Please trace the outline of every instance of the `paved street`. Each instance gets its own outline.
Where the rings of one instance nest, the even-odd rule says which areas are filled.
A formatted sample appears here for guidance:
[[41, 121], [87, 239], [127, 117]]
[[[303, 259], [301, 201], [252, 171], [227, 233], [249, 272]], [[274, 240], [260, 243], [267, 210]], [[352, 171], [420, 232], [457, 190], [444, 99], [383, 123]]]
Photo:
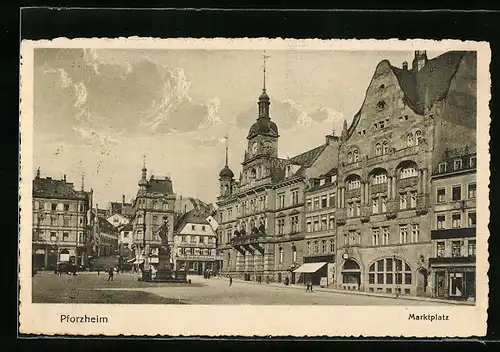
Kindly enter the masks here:
[[141, 283], [137, 281], [137, 277], [131, 274], [121, 274], [115, 275], [114, 282], [108, 282], [106, 274], [88, 273], [82, 273], [77, 276], [70, 276], [64, 275], [59, 277], [49, 272], [40, 272], [33, 279], [33, 302], [38, 303], [113, 303], [122, 304], [126, 303], [137, 304], [143, 303], [152, 304], [243, 304], [266, 305], [440, 305], [441, 303], [368, 296], [351, 294], [319, 291], [308, 293], [301, 289], [270, 284], [260, 284], [237, 281], [230, 287], [226, 278], [212, 279], [208, 280], [197, 276], [190, 277], [192, 284]]

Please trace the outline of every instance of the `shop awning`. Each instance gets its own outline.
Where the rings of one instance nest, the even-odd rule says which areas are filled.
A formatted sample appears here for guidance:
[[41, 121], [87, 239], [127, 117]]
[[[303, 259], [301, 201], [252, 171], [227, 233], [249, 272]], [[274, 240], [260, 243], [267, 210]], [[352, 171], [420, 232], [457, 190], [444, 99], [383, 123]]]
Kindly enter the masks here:
[[318, 263], [307, 263], [300, 266], [300, 267], [293, 271], [295, 273], [314, 273], [318, 271], [320, 269], [328, 263], [326, 262], [320, 262]]

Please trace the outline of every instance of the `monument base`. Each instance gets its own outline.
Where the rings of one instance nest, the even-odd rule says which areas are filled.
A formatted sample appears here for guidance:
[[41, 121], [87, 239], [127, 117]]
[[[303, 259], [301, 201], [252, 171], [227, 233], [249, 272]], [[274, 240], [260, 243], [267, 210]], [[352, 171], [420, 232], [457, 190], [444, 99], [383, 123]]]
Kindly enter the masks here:
[[149, 272], [143, 273], [142, 277], [139, 278], [138, 281], [148, 282], [165, 283], [191, 283], [191, 280], [187, 280], [187, 276], [185, 271], [181, 271], [175, 272], [170, 269], [161, 269], [157, 271], [155, 276], [153, 278]]

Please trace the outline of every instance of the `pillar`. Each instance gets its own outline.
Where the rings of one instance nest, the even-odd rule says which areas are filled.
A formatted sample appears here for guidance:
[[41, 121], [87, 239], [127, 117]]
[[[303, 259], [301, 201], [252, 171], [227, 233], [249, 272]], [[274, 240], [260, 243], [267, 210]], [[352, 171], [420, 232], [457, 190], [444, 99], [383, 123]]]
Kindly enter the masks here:
[[369, 204], [369, 201], [371, 197], [370, 196], [370, 182], [366, 182], [365, 185], [366, 190], [365, 193], [365, 204]]
[[427, 193], [427, 189], [428, 185], [427, 183], [428, 175], [428, 171], [425, 167], [423, 170], [422, 189], [423, 193]]
[[390, 199], [392, 198], [392, 177], [388, 176], [387, 179], [387, 198]]
[[364, 205], [365, 203], [365, 193], [366, 189], [364, 181], [363, 183], [362, 181], [361, 186], [360, 193], [361, 205]]
[[48, 264], [48, 249], [46, 248], [44, 252], [44, 266], [47, 270]]
[[336, 204], [337, 202], [337, 209], [340, 209], [341, 207], [341, 189], [339, 186], [337, 189]]
[[423, 176], [423, 170], [421, 169], [418, 170], [417, 181], [417, 190], [418, 194], [424, 193], [423, 192], [423, 184], [422, 180]]
[[392, 199], [395, 199], [396, 197], [396, 178], [394, 175], [392, 178]]

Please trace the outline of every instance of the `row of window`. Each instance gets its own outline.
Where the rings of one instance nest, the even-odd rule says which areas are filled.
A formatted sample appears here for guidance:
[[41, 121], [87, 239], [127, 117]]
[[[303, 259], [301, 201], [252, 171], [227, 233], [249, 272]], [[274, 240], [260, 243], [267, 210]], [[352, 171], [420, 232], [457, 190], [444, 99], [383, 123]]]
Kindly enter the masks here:
[[[51, 231], [50, 233], [50, 237], [49, 237], [51, 242], [57, 242], [64, 241], [62, 242], [71, 241], [75, 241], [75, 238], [70, 238], [70, 234], [69, 232], [65, 232], [59, 233], [60, 232]], [[79, 232], [81, 233], [78, 233], [78, 243], [84, 243], [86, 238], [85, 237], [84, 233]], [[38, 239], [43, 239], [43, 234], [42, 230], [37, 232], [38, 236]]]
[[[289, 217], [290, 229], [291, 233], [296, 233], [300, 232], [300, 227], [299, 216], [297, 215], [295, 216], [291, 216]], [[277, 220], [277, 234], [280, 235], [284, 235], [285, 233], [285, 218], [280, 218], [278, 219]]]
[[278, 194], [276, 207], [278, 208], [276, 209], [285, 208], [283, 207], [298, 205], [300, 201], [299, 198], [299, 192], [298, 188], [293, 190], [292, 191], [291, 189], [289, 202], [286, 202], [286, 200], [285, 193]]
[[209, 256], [214, 256], [216, 255], [216, 251], [215, 249], [211, 249], [203, 248], [204, 249], [198, 248], [178, 248], [177, 251], [178, 255], [193, 255], [198, 256], [196, 255]]
[[67, 227], [80, 225], [84, 225], [84, 220], [83, 216], [78, 217], [74, 215], [63, 216], [62, 214], [56, 215], [53, 214], [47, 217], [45, 216], [42, 217], [34, 213], [34, 222], [35, 226], [47, 225], [54, 226], [62, 226]]
[[[436, 214], [436, 229], [446, 229], [450, 227], [447, 224], [446, 213], [442, 213], [440, 214]], [[462, 213], [456, 212], [457, 213], [452, 213], [451, 218], [452, 221], [451, 226], [453, 228], [462, 228], [463, 226], [462, 217]], [[476, 210], [470, 211], [466, 213], [467, 219], [467, 227], [476, 227]]]
[[335, 240], [332, 238], [330, 238], [327, 243], [327, 240], [320, 240], [322, 241], [317, 240], [310, 242], [312, 241], [307, 241], [306, 246], [306, 253], [309, 254], [315, 254], [334, 253], [335, 251]]
[[[167, 221], [168, 221], [168, 216], [161, 216], [153, 215], [151, 218], [152, 222], [151, 223], [152, 225], [157, 224], [155, 225], [160, 225]], [[139, 213], [137, 216], [137, 224], [142, 224], [144, 223], [143, 219], [143, 215]]]
[[[464, 242], [460, 240], [451, 240], [451, 257], [459, 257], [472, 256], [476, 256], [476, 240], [468, 240], [467, 247], [464, 246]], [[436, 251], [437, 257], [441, 258], [445, 257], [449, 257], [450, 255], [447, 255], [446, 241], [438, 241], [436, 244]]]
[[311, 211], [324, 208], [332, 207], [336, 207], [336, 195], [335, 193], [331, 193], [328, 195], [324, 195], [310, 199], [306, 199], [306, 209], [307, 211]]
[[[297, 262], [297, 251], [295, 246], [292, 247], [291, 256], [291, 261], [293, 262]], [[284, 260], [284, 251], [282, 247], [280, 247], [278, 252], [279, 256], [279, 258], [278, 260], [280, 264], [282, 264]]]
[[313, 232], [331, 230], [335, 229], [335, 216], [334, 212], [329, 214], [325, 214], [320, 216], [310, 217], [306, 218], [306, 232]]
[[[399, 227], [399, 244], [414, 243], [418, 243], [420, 240], [420, 229], [419, 224], [400, 224]], [[373, 227], [371, 230], [371, 246], [385, 245], [389, 245], [391, 243], [390, 238], [390, 226], [385, 226], [383, 227]], [[348, 233], [344, 234], [344, 246], [361, 245], [361, 233], [357, 230], [349, 230]]]
[[[422, 134], [420, 130], [418, 130], [414, 133], [407, 134], [406, 142], [406, 146], [409, 147], [415, 146], [420, 144], [422, 139]], [[375, 144], [375, 147], [374, 151], [376, 156], [388, 154], [389, 150], [389, 144], [386, 140]], [[347, 163], [349, 164], [354, 163], [359, 161], [359, 149], [355, 149], [347, 153]], [[382, 128], [386, 127], [384, 121], [381, 121], [374, 124], [375, 129]]]
[[214, 244], [215, 242], [215, 238], [210, 236], [205, 236], [187, 235], [183, 235], [181, 238], [181, 242], [188, 243], [197, 243], [210, 244]]
[[[456, 201], [462, 200], [462, 185], [452, 185], [451, 200]], [[436, 190], [436, 203], [445, 203], [447, 200], [446, 191], [448, 190], [444, 187], [438, 187]], [[467, 184], [467, 199], [476, 199], [476, 182], [471, 182]]]
[[[468, 159], [468, 166], [467, 163], [467, 159], [466, 161], [465, 166], [462, 158], [458, 158], [453, 160], [452, 167], [453, 167], [453, 171], [458, 171], [464, 168], [475, 168], [476, 166], [476, 156], [473, 156]], [[440, 173], [444, 173], [452, 170], [448, 170], [448, 163], [444, 162], [445, 163], [440, 163], [438, 166], [438, 172]]]
[[153, 209], [156, 210], [164, 210], [164, 211], [169, 209], [169, 207], [168, 203], [164, 203], [160, 201], [152, 201], [152, 204], [145, 199], [140, 198], [140, 199], [137, 200], [137, 205], [138, 203], [139, 208], [144, 208], [152, 206]]
[[225, 211], [222, 210], [220, 213], [220, 218], [221, 222], [225, 222], [233, 220], [237, 217], [239, 217], [252, 214], [257, 212], [261, 212], [267, 209], [267, 196], [260, 196], [260, 197], [246, 201], [242, 202], [241, 201], [241, 205], [236, 205], [234, 214], [233, 212], [233, 208], [229, 208]]
[[77, 203], [59, 203], [45, 202], [35, 201], [34, 204], [34, 209], [37, 210], [58, 211], [78, 211], [82, 212], [86, 209], [84, 204], [79, 204], [77, 208]]

